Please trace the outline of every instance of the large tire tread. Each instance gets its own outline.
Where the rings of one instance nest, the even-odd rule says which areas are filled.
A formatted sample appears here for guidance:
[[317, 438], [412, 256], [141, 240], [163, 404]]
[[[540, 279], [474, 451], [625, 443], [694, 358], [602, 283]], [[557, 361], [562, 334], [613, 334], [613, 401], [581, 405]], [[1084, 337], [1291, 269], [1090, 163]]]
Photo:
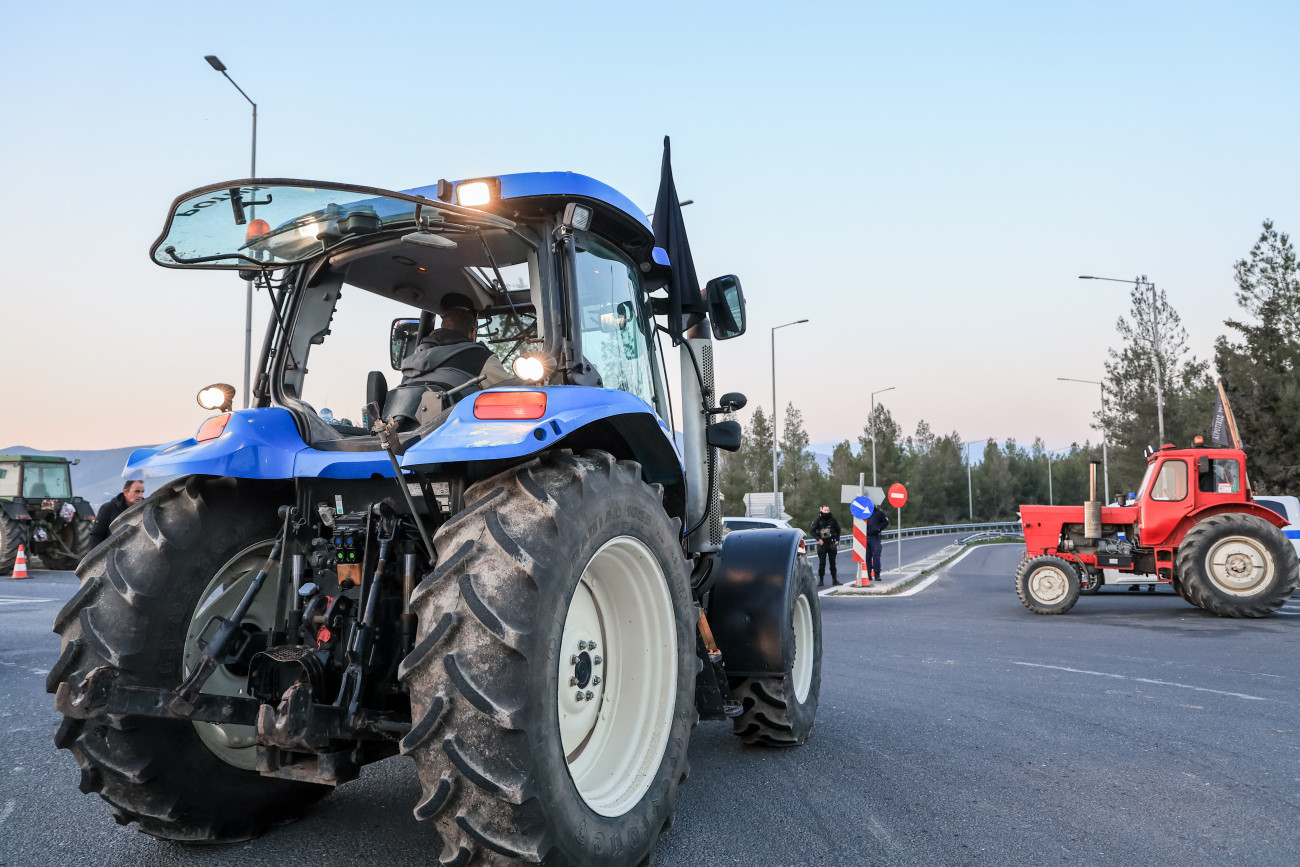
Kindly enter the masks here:
[[[47, 677], [46, 689], [53, 694], [61, 683], [79, 679], [99, 666], [115, 668], [122, 683], [169, 687], [180, 681], [180, 645], [160, 653], [156, 643], [175, 638], [155, 634], [163, 625], [175, 631], [175, 623], [151, 622], [143, 602], [163, 595], [167, 584], [178, 579], [176, 557], [195, 548], [205, 554], [230, 547], [236, 528], [209, 525], [215, 516], [208, 498], [232, 492], [232, 481], [206, 483], [193, 476], [180, 479], [120, 516], [109, 539], [92, 550], [76, 571], [83, 584], [55, 617], [54, 629], [63, 639], [62, 653]], [[81, 791], [98, 794], [111, 805], [118, 824], [137, 823], [143, 832], [166, 839], [190, 842], [224, 842], [252, 838], [268, 826], [294, 818], [306, 807], [331, 791], [330, 787], [263, 778], [253, 772], [237, 771], [206, 751], [186, 722], [145, 719], [98, 718], [93, 722], [65, 717], [55, 736], [55, 745], [72, 753], [82, 771]]]
[[534, 551], [578, 532], [562, 504], [575, 488], [587, 499], [615, 485], [643, 485], [639, 465], [596, 452], [576, 456], [560, 450], [471, 486], [465, 493], [465, 508], [440, 528], [433, 539], [439, 562], [414, 591], [411, 603], [419, 622], [416, 646], [399, 667], [399, 676], [410, 689], [413, 727], [401, 742], [401, 752], [414, 758], [424, 795], [414, 809], [415, 818], [432, 822], [442, 840], [441, 865], [510, 865], [555, 862], [561, 857], [538, 799], [538, 782], [525, 725], [531, 647], [540, 598], [539, 570]]
[[[1270, 616], [1287, 602], [1296, 588], [1300, 572], [1295, 549], [1288, 539], [1271, 524], [1258, 517], [1242, 513], [1223, 513], [1206, 518], [1195, 525], [1184, 537], [1176, 553], [1175, 564], [1183, 597], [1190, 603], [1211, 613], [1225, 617], [1258, 618]], [[1271, 586], [1254, 597], [1233, 597], [1218, 591], [1204, 569], [1204, 560], [1217, 536], [1246, 535], [1270, 541], [1277, 573]]]

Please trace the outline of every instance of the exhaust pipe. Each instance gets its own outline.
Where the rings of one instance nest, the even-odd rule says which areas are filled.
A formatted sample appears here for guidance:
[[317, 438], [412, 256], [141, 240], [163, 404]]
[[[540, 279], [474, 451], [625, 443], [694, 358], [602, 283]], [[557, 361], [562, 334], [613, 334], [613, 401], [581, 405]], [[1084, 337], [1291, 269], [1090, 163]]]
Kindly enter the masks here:
[[1101, 535], [1101, 503], [1097, 498], [1097, 480], [1098, 462], [1089, 462], [1089, 499], [1084, 505], [1084, 536], [1089, 539], [1099, 539]]

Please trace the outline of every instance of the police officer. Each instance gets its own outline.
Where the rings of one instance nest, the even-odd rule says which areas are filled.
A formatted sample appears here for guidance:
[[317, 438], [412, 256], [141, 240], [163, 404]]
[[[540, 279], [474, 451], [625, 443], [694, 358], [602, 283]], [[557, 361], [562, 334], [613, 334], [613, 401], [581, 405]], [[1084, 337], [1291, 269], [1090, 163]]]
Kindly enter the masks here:
[[838, 540], [841, 533], [840, 526], [831, 513], [828, 504], [820, 507], [820, 514], [814, 522], [810, 531], [817, 544], [817, 551], [819, 574], [819, 586], [824, 586], [827, 557], [830, 562], [830, 568], [833, 585], [839, 585], [836, 566]]
[[880, 537], [881, 532], [889, 526], [889, 518], [884, 508], [877, 506], [866, 521], [867, 543], [867, 561], [866, 566], [870, 580], [878, 580], [881, 572], [881, 557], [882, 543]]

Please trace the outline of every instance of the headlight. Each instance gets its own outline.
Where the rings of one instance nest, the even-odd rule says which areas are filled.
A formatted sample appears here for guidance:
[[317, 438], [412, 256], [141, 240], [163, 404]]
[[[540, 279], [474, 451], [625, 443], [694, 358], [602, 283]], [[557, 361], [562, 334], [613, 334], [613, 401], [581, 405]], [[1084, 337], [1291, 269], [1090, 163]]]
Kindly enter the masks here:
[[196, 397], [198, 404], [206, 410], [228, 412], [231, 408], [236, 391], [233, 386], [222, 383], [216, 383], [200, 390]]
[[530, 383], [540, 382], [547, 377], [552, 366], [550, 359], [539, 355], [528, 355], [517, 357], [513, 363], [513, 369], [516, 377]]

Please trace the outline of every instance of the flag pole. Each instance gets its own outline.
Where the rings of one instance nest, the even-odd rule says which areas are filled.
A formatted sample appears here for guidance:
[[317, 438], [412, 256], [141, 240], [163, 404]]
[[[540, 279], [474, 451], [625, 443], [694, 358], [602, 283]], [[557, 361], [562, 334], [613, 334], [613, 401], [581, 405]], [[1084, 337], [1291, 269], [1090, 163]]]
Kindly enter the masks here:
[[1224, 409], [1226, 418], [1233, 441], [1233, 447], [1237, 449], [1242, 449], [1242, 445], [1234, 415], [1232, 411], [1222, 381], [1217, 379], [1216, 383], [1221, 403]]

